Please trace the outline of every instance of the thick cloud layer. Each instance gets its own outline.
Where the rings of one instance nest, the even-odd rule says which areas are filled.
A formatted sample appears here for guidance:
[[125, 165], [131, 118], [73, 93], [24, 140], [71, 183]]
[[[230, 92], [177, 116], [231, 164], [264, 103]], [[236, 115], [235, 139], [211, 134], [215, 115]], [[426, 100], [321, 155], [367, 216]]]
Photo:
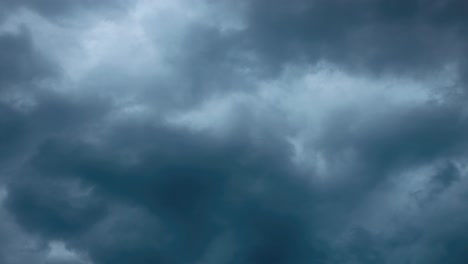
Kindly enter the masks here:
[[351, 67], [363, 68], [372, 72], [392, 71], [401, 74], [417, 74], [422, 70], [431, 72], [440, 70], [448, 64], [459, 63], [459, 59], [464, 60], [466, 36], [466, 14], [467, 4], [463, 1], [454, 0], [440, 1], [406, 1], [402, 0], [392, 1], [379, 0], [337, 1], [307, 1], [301, 0], [287, 1], [268, 1], [259, 0], [249, 3], [249, 28], [245, 31], [248, 45], [256, 50], [261, 57], [267, 59], [270, 66], [279, 67], [284, 63], [293, 61], [328, 60]]
[[261, 0], [227, 1], [38, 1], [2, 1], [0, 18], [0, 264], [39, 263], [43, 264], [196, 263], [200, 264], [275, 263], [415, 263], [465, 263], [468, 256], [468, 214], [465, 209], [468, 194], [467, 175], [468, 119], [466, 103], [468, 6], [461, 0], [434, 1], [322, 0], [265, 1]]

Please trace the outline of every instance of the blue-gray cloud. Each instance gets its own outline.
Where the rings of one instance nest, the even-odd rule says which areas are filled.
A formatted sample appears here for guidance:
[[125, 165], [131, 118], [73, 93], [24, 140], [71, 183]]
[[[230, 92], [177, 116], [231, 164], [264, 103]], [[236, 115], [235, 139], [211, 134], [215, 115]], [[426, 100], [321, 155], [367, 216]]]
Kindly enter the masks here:
[[[183, 0], [164, 3], [112, 1], [47, 1], [4, 1], [1, 5], [0, 60], [0, 183], [1, 187], [0, 262], [8, 264], [30, 263], [35, 258], [44, 263], [186, 263], [344, 263], [464, 263], [468, 216], [463, 208], [467, 199], [466, 164], [468, 126], [465, 102], [467, 6], [461, 1], [355, 1], [278, 1], [246, 0], [239, 3]], [[56, 243], [63, 243], [62, 253], [54, 252]], [[30, 247], [21, 247], [26, 240]]]

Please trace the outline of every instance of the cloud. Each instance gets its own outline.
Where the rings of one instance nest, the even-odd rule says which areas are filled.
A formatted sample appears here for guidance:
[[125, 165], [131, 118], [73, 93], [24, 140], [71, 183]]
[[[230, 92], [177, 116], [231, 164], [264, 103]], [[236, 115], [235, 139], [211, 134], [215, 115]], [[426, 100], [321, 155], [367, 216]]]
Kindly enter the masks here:
[[372, 72], [388, 72], [409, 75], [438, 71], [448, 64], [464, 62], [464, 39], [466, 28], [466, 20], [462, 10], [466, 7], [464, 1], [391, 1], [357, 1], [353, 2], [339, 1], [306, 1], [300, 0], [288, 2], [253, 0], [246, 3], [249, 7], [248, 22], [249, 26], [242, 36], [248, 47], [256, 51], [259, 56], [267, 61], [270, 68], [282, 67], [283, 63], [305, 63], [326, 60], [338, 63], [349, 69], [361, 69]]
[[0, 23], [0, 181], [1, 191], [0, 260], [7, 264], [37, 263], [207, 263], [463, 263], [467, 216], [465, 212], [468, 129], [465, 103], [465, 40], [466, 22], [461, 1], [355, 1], [267, 1], [144, 1], [128, 2], [50, 1], [4, 1]]
[[7, 16], [11, 13], [23, 8], [32, 10], [47, 18], [58, 21], [57, 19], [63, 19], [72, 16], [83, 15], [83, 13], [91, 11], [104, 13], [109, 11], [109, 9], [114, 10], [121, 10], [128, 7], [128, 2], [119, 0], [117, 1], [103, 1], [97, 2], [85, 0], [71, 1], [67, 0], [63, 1], [51, 0], [46, 0], [32, 1], [24, 0], [16, 1], [6, 0], [1, 3], [3, 10], [2, 15]]

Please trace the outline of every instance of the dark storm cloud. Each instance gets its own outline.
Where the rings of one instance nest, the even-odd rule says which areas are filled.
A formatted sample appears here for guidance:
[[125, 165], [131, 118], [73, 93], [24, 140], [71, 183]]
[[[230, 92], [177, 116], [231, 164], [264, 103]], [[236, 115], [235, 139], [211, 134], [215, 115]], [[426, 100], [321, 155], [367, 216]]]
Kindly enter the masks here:
[[[56, 0], [39, 0], [35, 1], [21, 0], [18, 1], [14, 0], [4, 0], [0, 5], [2, 9], [0, 13], [3, 17], [7, 17], [19, 9], [24, 8], [32, 10], [49, 19], [54, 20], [58, 18], [63, 18], [69, 16], [75, 16], [77, 13], [85, 11], [102, 12], [107, 12], [110, 7], [115, 10], [123, 10], [128, 4], [125, 0], [107, 1], [99, 1], [79, 0], [75, 1], [71, 0], [66, 0], [62, 1]], [[0, 15], [0, 22], [2, 18]]]
[[[6, 204], [17, 220], [32, 232], [42, 234], [50, 238], [66, 238], [71, 245], [90, 254], [97, 263], [155, 262], [172, 263], [195, 262], [200, 259], [216, 238], [226, 233], [233, 234], [229, 237], [233, 263], [307, 263], [312, 260], [318, 263], [371, 263], [391, 259], [390, 250], [419, 243], [417, 238], [407, 238], [408, 232], [384, 238], [363, 229], [354, 230], [347, 245], [334, 248], [329, 239], [323, 237], [322, 231], [336, 224], [342, 226], [350, 200], [361, 200], [394, 170], [430, 162], [435, 158], [448, 158], [438, 146], [437, 140], [424, 141], [425, 135], [433, 134], [425, 126], [437, 127], [445, 131], [454, 131], [459, 122], [431, 116], [427, 109], [392, 116], [396, 122], [414, 123], [414, 127], [406, 125], [407, 130], [380, 128], [380, 124], [367, 124], [374, 129], [384, 129], [387, 133], [374, 134], [385, 138], [376, 142], [392, 141], [392, 137], [407, 138], [410, 143], [416, 139], [410, 135], [423, 135], [421, 145], [416, 140], [414, 147], [406, 148], [401, 139], [392, 144], [378, 145], [371, 137], [363, 135], [361, 140], [349, 139], [349, 143], [362, 142], [357, 145], [362, 159], [356, 170], [347, 172], [353, 182], [336, 193], [321, 194], [315, 192], [314, 186], [291, 164], [291, 150], [282, 137], [260, 130], [252, 135], [249, 131], [250, 123], [242, 123], [239, 132], [223, 139], [215, 139], [183, 129], [134, 123], [126, 123], [111, 127], [102, 136], [102, 142], [97, 145], [84, 142], [80, 137], [63, 135], [49, 139], [40, 146], [32, 160], [31, 167], [40, 183], [34, 183], [30, 172], [24, 171], [27, 182], [14, 180]], [[432, 197], [452, 184], [449, 171], [444, 170], [432, 178], [424, 193]], [[78, 190], [93, 187], [91, 194], [75, 199], [65, 185], [59, 183], [66, 179], [79, 184]], [[127, 213], [111, 208], [120, 204], [134, 208]], [[445, 143], [440, 148], [456, 148], [455, 144]], [[327, 147], [342, 148], [340, 144], [329, 142]], [[450, 109], [438, 110], [439, 115], [450, 113]], [[453, 133], [446, 138], [460, 141]], [[95, 205], [99, 201], [106, 201], [107, 206]], [[368, 149], [380, 149], [370, 156]], [[441, 153], [439, 157], [433, 157], [434, 153]], [[330, 219], [343, 216], [343, 220]], [[439, 122], [449, 122], [442, 126]]]
[[21, 83], [20, 86], [13, 88], [19, 91], [25, 88], [26, 94], [31, 93], [35, 101], [34, 111], [23, 111], [10, 103], [0, 103], [0, 124], [2, 128], [0, 132], [0, 142], [2, 145], [0, 152], [0, 162], [4, 159], [14, 162], [14, 159], [20, 157], [33, 151], [36, 143], [54, 134], [59, 135], [63, 133], [79, 133], [89, 127], [95, 126], [101, 116], [105, 115], [109, 110], [107, 102], [98, 98], [93, 98], [85, 97], [73, 99], [65, 97], [63, 95], [42, 91], [36, 87], [26, 84], [26, 87], [21, 87]]
[[16, 86], [15, 89], [22, 88], [21, 86], [41, 79], [48, 75], [53, 74], [56, 70], [53, 66], [43, 55], [36, 51], [31, 39], [30, 33], [26, 27], [24, 27], [17, 33], [8, 33], [0, 34], [0, 91], [12, 86]]
[[448, 162], [450, 163], [444, 165], [430, 180], [427, 184], [428, 186], [422, 191], [415, 193], [415, 197], [421, 202], [421, 205], [425, 205], [425, 204], [430, 202], [434, 199], [436, 199], [453, 184], [455, 184], [461, 177], [459, 169], [452, 163]]
[[[34, 93], [35, 84], [57, 74], [57, 68], [42, 54], [35, 49], [34, 44], [31, 39], [30, 33], [26, 27], [22, 27], [18, 33], [8, 33], [0, 34], [0, 96], [4, 99], [9, 97], [11, 93], [20, 93], [24, 92], [25, 94]], [[18, 152], [20, 143], [28, 132], [27, 116], [5, 100], [0, 101], [0, 124], [1, 128], [0, 135], [0, 143], [2, 147], [0, 151], [0, 160]]]
[[19, 223], [34, 232], [37, 231], [46, 236], [62, 239], [77, 233], [83, 232], [88, 226], [95, 223], [105, 212], [105, 207], [100, 203], [98, 198], [93, 197], [85, 199], [79, 197], [73, 189], [73, 185], [56, 181], [53, 182], [40, 179], [34, 182], [32, 177], [28, 177], [26, 183], [20, 183], [10, 186], [10, 196], [6, 203], [6, 208], [15, 211], [15, 216]]
[[[9, 226], [0, 224], [0, 246], [7, 243], [12, 250], [0, 250], [0, 260], [8, 264], [24, 264], [40, 254], [47, 264], [67, 261], [46, 259], [47, 245], [26, 252], [15, 244], [29, 236], [46, 245], [52, 241], [63, 241], [71, 251], [90, 258], [95, 264], [120, 263], [253, 263], [464, 263], [468, 216], [461, 208], [466, 200], [466, 174], [462, 168], [468, 142], [468, 123], [464, 104], [450, 92], [437, 94], [438, 100], [390, 106], [386, 111], [373, 111], [377, 102], [363, 101], [364, 107], [329, 112], [316, 135], [306, 139], [306, 151], [320, 153], [330, 169], [320, 172], [318, 163], [304, 169], [294, 162], [295, 150], [287, 139], [301, 132], [303, 124], [291, 124], [288, 112], [280, 114], [271, 107], [265, 112], [255, 83], [276, 78], [272, 75], [261, 75], [288, 65], [314, 64], [325, 59], [340, 69], [360, 68], [372, 73], [390, 71], [396, 76], [417, 76], [440, 71], [446, 64], [464, 62], [467, 5], [461, 1], [301, 1], [244, 1], [245, 23], [240, 29], [226, 32], [214, 25], [196, 24], [188, 26], [179, 43], [167, 41], [176, 55], [168, 56], [169, 73], [158, 75], [148, 66], [137, 68], [145, 73], [130, 75], [129, 58], [93, 64], [74, 87], [47, 87], [64, 83], [66, 68], [37, 50], [31, 34], [26, 29], [0, 35], [0, 92], [3, 96], [0, 105], [0, 183], [7, 187], [0, 221], [8, 218], [22, 229], [17, 232], [6, 232]], [[228, 124], [222, 134], [169, 123], [164, 113], [194, 111], [217, 96], [223, 99], [236, 92], [251, 95], [254, 100], [233, 108], [234, 116], [221, 116]], [[79, 20], [82, 10], [101, 14], [123, 7], [124, 1], [3, 1], [4, 15], [13, 16], [21, 6], [55, 21], [72, 17]], [[129, 98], [157, 113], [126, 114], [122, 101]], [[20, 91], [20, 99], [30, 98], [32, 103], [25, 107], [9, 97]], [[159, 35], [147, 29], [144, 33], [156, 45]], [[393, 217], [394, 210], [401, 215], [394, 221], [373, 218]], [[412, 177], [427, 180], [413, 188]], [[320, 173], [324, 174], [324, 185], [317, 178]], [[422, 167], [431, 172], [413, 172]], [[309, 111], [321, 111], [314, 104]], [[280, 89], [290, 90], [289, 83]]]
[[[407, 166], [413, 166], [439, 159], [452, 158], [464, 153], [468, 139], [466, 135], [468, 131], [468, 121], [461, 106], [443, 103], [430, 102], [416, 107], [411, 106], [407, 109], [402, 108], [395, 112], [373, 117], [371, 113], [346, 113], [340, 112], [331, 117], [328, 125], [317, 143], [324, 151], [330, 160], [339, 160], [340, 155], [347, 150], [352, 150], [356, 158], [355, 162], [363, 161], [363, 168], [372, 170], [374, 173], [367, 173], [371, 178], [376, 173], [381, 175], [394, 170], [403, 169]], [[356, 163], [356, 167], [361, 166]], [[376, 180], [381, 180], [379, 176]]]
[[285, 63], [305, 62], [327, 60], [341, 64], [352, 69], [356, 67], [373, 72], [394, 72], [412, 75], [422, 72], [431, 72], [440, 70], [448, 63], [460, 60], [465, 61], [466, 47], [465, 48], [467, 25], [466, 12], [468, 8], [466, 2], [457, 0], [438, 1], [396, 0], [398, 1], [372, 0], [344, 1], [337, 0], [327, 1], [306, 1], [302, 0], [280, 1], [253, 0], [246, 3], [249, 7], [248, 26], [244, 36], [247, 47], [253, 48], [267, 63], [268, 67], [280, 67]]
[[[364, 204], [372, 198], [375, 192], [385, 193], [389, 183], [398, 179], [397, 175], [423, 167], [442, 163], [441, 168], [434, 172], [424, 176], [428, 178], [428, 183], [424, 184], [407, 197], [406, 205], [416, 202], [423, 207], [418, 215], [423, 215], [425, 210], [431, 211], [434, 203], [454, 185], [466, 186], [466, 183], [458, 181], [462, 176], [453, 163], [463, 158], [466, 154], [468, 123], [462, 111], [457, 107], [430, 103], [416, 108], [404, 109], [399, 109], [395, 112], [376, 116], [369, 118], [373, 114], [365, 113], [341, 114], [330, 119], [331, 123], [313, 145], [323, 153], [331, 169], [327, 177], [340, 177], [343, 181], [330, 188], [324, 188], [322, 196], [329, 201], [334, 201], [335, 205], [333, 215], [345, 217], [355, 208]], [[388, 236], [372, 238], [381, 243], [380, 258], [393, 263], [394, 251], [420, 244], [422, 239], [401, 243], [391, 244], [395, 241], [406, 240], [407, 231]], [[351, 248], [361, 247], [352, 241], [344, 251], [351, 250], [350, 254], [358, 253]], [[464, 223], [468, 215], [461, 212], [450, 212], [461, 218]], [[433, 230], [438, 230], [438, 226], [432, 226], [430, 222], [422, 219], [420, 225], [429, 224]], [[410, 181], [416, 177], [416, 173], [408, 179], [399, 179], [400, 182]], [[362, 223], [363, 230], [373, 237], [373, 232], [366, 231], [366, 224]], [[377, 245], [371, 242], [372, 246], [366, 245], [361, 246], [370, 250]], [[381, 261], [368, 261], [360, 260], [355, 263], [373, 263]], [[465, 229], [459, 225], [459, 233], [466, 233]], [[398, 199], [399, 193], [395, 191], [393, 199]], [[374, 254], [370, 251], [365, 251], [365, 254]], [[406, 228], [405, 223], [398, 228]], [[434, 256], [435, 259], [444, 258], [440, 256]], [[422, 232], [417, 227], [415, 232]]]
[[0, 135], [0, 142], [2, 146], [2, 151], [0, 151], [0, 161], [10, 156], [15, 152], [19, 142], [23, 137], [25, 133], [25, 124], [22, 115], [9, 108], [8, 106], [0, 105], [0, 124], [2, 128]]
[[[242, 134], [218, 141], [186, 131], [161, 127], [132, 126], [115, 130], [118, 134], [107, 135], [106, 149], [97, 150], [82, 144], [74, 145], [67, 141], [49, 142], [41, 147], [34, 162], [43, 177], [70, 177], [95, 186], [96, 191], [132, 205], [145, 208], [162, 224], [164, 231], [170, 233], [173, 240], [168, 245], [152, 246], [150, 240], [144, 235], [137, 237], [134, 245], [118, 245], [103, 252], [92, 248], [88, 249], [101, 263], [124, 263], [131, 260], [140, 263], [162, 259], [170, 263], [195, 262], [215, 237], [227, 231], [232, 232], [236, 241], [236, 262], [270, 263], [273, 257], [279, 263], [302, 262], [312, 259], [324, 259], [324, 255], [318, 248], [323, 247], [308, 235], [314, 232], [308, 210], [312, 210], [312, 196], [306, 181], [296, 173], [289, 162], [288, 149], [284, 141], [273, 138], [264, 138], [260, 143]], [[44, 213], [34, 216], [30, 213], [43, 209], [38, 198], [31, 200], [36, 202], [25, 205], [14, 195], [10, 195], [7, 203], [16, 216], [33, 223], [26, 226], [37, 228], [39, 232], [46, 232], [56, 221], [52, 219], [41, 225], [39, 220], [45, 218]], [[79, 218], [66, 218], [67, 212], [62, 210], [57, 217], [64, 218], [69, 221], [68, 225], [79, 228]], [[137, 155], [135, 163], [126, 159], [125, 152]], [[57, 232], [69, 232], [74, 229], [53, 228]], [[137, 218], [130, 221], [144, 221]], [[20, 212], [30, 212], [25, 215]]]

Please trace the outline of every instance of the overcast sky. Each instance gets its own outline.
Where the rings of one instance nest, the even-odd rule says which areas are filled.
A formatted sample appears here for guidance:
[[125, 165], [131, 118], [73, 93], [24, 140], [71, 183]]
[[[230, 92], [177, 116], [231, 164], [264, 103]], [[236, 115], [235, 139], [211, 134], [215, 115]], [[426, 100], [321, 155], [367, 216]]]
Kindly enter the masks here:
[[466, 0], [41, 0], [0, 0], [0, 264], [441, 264], [465, 264], [468, 259], [468, 4]]

